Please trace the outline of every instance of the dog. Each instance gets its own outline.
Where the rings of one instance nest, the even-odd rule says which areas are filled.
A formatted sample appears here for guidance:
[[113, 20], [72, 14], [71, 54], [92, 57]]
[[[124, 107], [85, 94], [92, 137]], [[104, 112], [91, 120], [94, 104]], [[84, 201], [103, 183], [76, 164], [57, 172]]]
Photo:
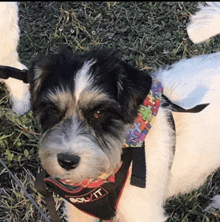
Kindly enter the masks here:
[[[18, 24], [18, 6], [16, 2], [0, 2], [0, 65], [9, 66], [14, 67], [20, 69], [28, 69], [25, 65], [19, 62], [19, 57], [17, 51], [17, 47], [19, 39], [19, 34], [20, 32]], [[1, 79], [0, 81], [6, 85], [7, 89], [10, 93], [10, 101], [12, 104], [12, 110], [16, 113], [20, 115], [24, 114], [26, 112], [30, 109], [30, 97], [29, 84], [15, 78], [9, 78], [7, 79]]]
[[[68, 222], [83, 221], [99, 222], [99, 219], [130, 222], [159, 222], [166, 221], [167, 217], [164, 212], [163, 206], [167, 198], [199, 188], [206, 181], [207, 177], [220, 167], [220, 145], [218, 132], [220, 131], [220, 118], [218, 114], [220, 110], [220, 68], [219, 64], [220, 52], [188, 59], [183, 59], [176, 63], [165, 68], [161, 68], [152, 74], [145, 70], [140, 70], [126, 63], [113, 49], [94, 49], [83, 53], [62, 50], [58, 53], [37, 58], [23, 77], [23, 82], [30, 82], [31, 103], [32, 109], [42, 126], [42, 134], [39, 146], [39, 156], [43, 167], [48, 174], [45, 181], [49, 188], [61, 193], [65, 200], [65, 210]], [[21, 75], [20, 70], [1, 66], [0, 71], [1, 76]], [[118, 190], [114, 182], [123, 177], [123, 183]], [[107, 207], [111, 215], [109, 218], [97, 210], [104, 211]], [[98, 205], [91, 205], [92, 211], [85, 209], [85, 203]], [[124, 168], [129, 168], [122, 177], [119, 173]], [[111, 187], [115, 192], [108, 191], [106, 187]], [[114, 199], [114, 205], [106, 201]], [[120, 198], [116, 197], [115, 193], [119, 194]], [[97, 203], [98, 198], [102, 203]], [[80, 193], [85, 188], [84, 193]]]

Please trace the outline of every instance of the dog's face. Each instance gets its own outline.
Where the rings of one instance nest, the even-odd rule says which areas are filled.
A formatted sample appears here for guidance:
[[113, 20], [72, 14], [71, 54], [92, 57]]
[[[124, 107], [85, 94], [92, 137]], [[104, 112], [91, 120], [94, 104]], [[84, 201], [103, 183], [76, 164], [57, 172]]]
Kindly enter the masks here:
[[113, 170], [120, 162], [124, 139], [128, 129], [132, 124], [137, 113], [138, 108], [145, 98], [151, 86], [151, 77], [146, 73], [138, 70], [132, 67], [118, 58], [116, 54], [110, 50], [95, 50], [82, 54], [73, 53], [68, 51], [64, 51], [50, 56], [41, 57], [35, 61], [29, 71], [30, 79], [32, 102], [32, 107], [35, 114], [39, 119], [42, 126], [43, 132], [40, 143], [39, 156], [44, 167], [50, 175], [65, 179], [70, 179], [74, 182], [78, 182], [88, 178], [95, 178], [103, 172]]

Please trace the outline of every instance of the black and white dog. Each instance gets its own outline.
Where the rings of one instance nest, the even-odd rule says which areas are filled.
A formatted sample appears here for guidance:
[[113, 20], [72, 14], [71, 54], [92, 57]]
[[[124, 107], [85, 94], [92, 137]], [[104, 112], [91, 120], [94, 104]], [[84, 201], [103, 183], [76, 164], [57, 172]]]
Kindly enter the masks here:
[[[29, 82], [32, 102], [32, 108], [35, 114], [40, 120], [43, 130], [40, 145], [39, 156], [45, 169], [50, 176], [45, 180], [56, 190], [58, 186], [62, 191], [66, 200], [66, 210], [68, 221], [99, 221], [99, 218], [115, 221], [138, 222], [161, 222], [166, 220], [164, 213], [163, 204], [167, 198], [180, 193], [185, 193], [197, 188], [202, 185], [210, 174], [220, 167], [220, 142], [219, 138], [220, 126], [220, 53], [199, 56], [191, 59], [184, 59], [165, 69], [160, 69], [152, 75], [145, 71], [140, 71], [121, 60], [117, 54], [110, 49], [93, 50], [83, 53], [75, 53], [65, 50], [55, 54], [38, 58], [27, 73], [28, 77], [25, 81]], [[122, 153], [126, 153], [130, 149], [133, 154], [126, 155], [132, 160], [141, 160], [126, 167], [131, 169], [122, 176], [118, 174], [126, 160], [121, 158]], [[112, 216], [100, 216], [99, 209], [103, 210], [102, 206], [111, 206], [117, 212]], [[0, 75], [10, 75], [20, 71], [7, 67], [1, 67]], [[81, 207], [86, 203], [95, 203], [98, 198], [102, 204], [92, 205], [94, 213]], [[114, 199], [115, 205], [109, 205], [102, 199], [108, 192], [112, 195], [107, 199]], [[125, 184], [115, 189], [114, 182], [123, 177]], [[116, 190], [114, 194], [106, 189], [108, 185]], [[120, 199], [114, 197], [115, 193], [119, 193]], [[83, 188], [87, 189], [84, 193], [80, 193]], [[141, 150], [141, 154], [134, 157]], [[87, 211], [87, 214], [79, 210]]]

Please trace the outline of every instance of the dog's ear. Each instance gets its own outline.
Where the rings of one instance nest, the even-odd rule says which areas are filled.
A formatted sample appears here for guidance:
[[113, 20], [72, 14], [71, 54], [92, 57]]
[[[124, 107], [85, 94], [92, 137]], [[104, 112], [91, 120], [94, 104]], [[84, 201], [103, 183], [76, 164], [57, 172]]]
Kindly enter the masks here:
[[4, 79], [8, 79], [9, 77], [14, 78], [20, 80], [21, 80], [25, 83], [26, 83], [30, 82], [28, 80], [28, 70], [24, 69], [25, 70], [20, 70], [16, 68], [7, 66], [0, 66], [0, 78]]
[[44, 82], [50, 75], [52, 69], [51, 68], [53, 60], [52, 58], [51, 60], [52, 55], [45, 56], [41, 55], [39, 55], [32, 63], [30, 68], [29, 70], [29, 74], [30, 90], [32, 101], [32, 106], [33, 110], [35, 110], [35, 106], [37, 106], [36, 102], [39, 97], [41, 89], [42, 89]]
[[[56, 53], [47, 55], [40, 55], [35, 58], [32, 62], [31, 66], [29, 70], [29, 76], [30, 90], [32, 101], [32, 106], [34, 110], [36, 105], [37, 106], [36, 100], [37, 101], [43, 88], [47, 87], [46, 85], [47, 79], [54, 75], [55, 71], [57, 72], [55, 73], [62, 73], [63, 67], [65, 63], [66, 60], [70, 59], [72, 55], [72, 51], [69, 48], [65, 47], [60, 47], [58, 51]], [[54, 79], [50, 80], [52, 85], [55, 81], [59, 82], [60, 77], [58, 74]]]
[[118, 75], [118, 82], [117, 80], [118, 88], [118, 100], [122, 108], [123, 116], [124, 119], [126, 123], [133, 123], [134, 119], [137, 115], [137, 112], [140, 106], [143, 102], [149, 92], [151, 88], [152, 82], [152, 78], [148, 72], [144, 71], [142, 71], [134, 67], [133, 67], [127, 63], [122, 61], [123, 73]]
[[[94, 67], [98, 67], [100, 72], [104, 78], [103, 82], [107, 83], [109, 78], [111, 79], [110, 84], [113, 83], [114, 85], [113, 89], [116, 94], [115, 95], [120, 105], [123, 117], [126, 123], [133, 123], [135, 117], [140, 106], [143, 102], [151, 88], [152, 82], [152, 78], [148, 72], [137, 69], [121, 59], [122, 55], [122, 51], [116, 49], [102, 48], [98, 48], [90, 51], [89, 58], [94, 58], [95, 62]], [[109, 88], [106, 84], [106, 88]]]

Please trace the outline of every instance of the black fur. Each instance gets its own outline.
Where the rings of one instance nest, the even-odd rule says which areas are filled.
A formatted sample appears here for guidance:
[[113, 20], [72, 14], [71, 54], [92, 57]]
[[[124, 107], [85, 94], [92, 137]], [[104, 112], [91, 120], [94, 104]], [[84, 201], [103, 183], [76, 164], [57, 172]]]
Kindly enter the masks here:
[[[84, 62], [92, 59], [97, 62], [92, 66], [90, 71], [94, 77], [93, 86], [97, 85], [100, 88], [114, 100], [118, 102], [120, 108], [117, 108], [117, 113], [114, 109], [115, 116], [122, 118], [125, 123], [133, 123], [135, 117], [136, 117], [138, 108], [142, 103], [150, 90], [152, 82], [152, 79], [148, 72], [138, 70], [120, 59], [120, 56], [118, 51], [110, 49], [94, 49], [83, 53], [70, 51], [63, 47], [58, 53], [45, 56], [39, 56], [32, 64], [29, 71], [25, 71], [23, 82], [30, 82], [30, 87], [32, 106], [33, 111], [37, 115], [41, 112], [41, 124], [46, 125], [44, 128], [50, 127], [60, 121], [64, 115], [60, 109], [53, 104], [44, 103], [45, 93], [58, 87], [63, 87], [72, 91], [74, 90], [74, 83], [73, 79], [77, 72], [82, 66]], [[23, 71], [13, 69], [6, 67], [1, 67], [1, 72], [3, 76], [21, 79], [21, 74]], [[36, 79], [37, 70], [41, 72], [40, 76]], [[52, 118], [47, 118], [49, 114]]]
[[[40, 107], [39, 104], [44, 98], [44, 92], [60, 86], [67, 87], [72, 91], [74, 90], [74, 84], [73, 79], [77, 72], [82, 66], [84, 62], [92, 59], [97, 62], [91, 67], [91, 72], [94, 77], [94, 81], [93, 84], [102, 87], [103, 91], [108, 94], [111, 98], [119, 103], [120, 107], [120, 113], [125, 123], [133, 123], [134, 118], [136, 117], [137, 111], [140, 105], [144, 100], [148, 93], [151, 87], [152, 79], [148, 73], [138, 70], [120, 59], [117, 52], [110, 49], [96, 49], [82, 53], [74, 53], [63, 49], [60, 53], [42, 57], [39, 57], [32, 65], [30, 69], [31, 92], [32, 98], [32, 106], [35, 113], [38, 113]], [[33, 79], [36, 74], [36, 68], [41, 68], [43, 72], [39, 79], [35, 80]], [[36, 92], [34, 88], [38, 81], [42, 82]], [[117, 85], [120, 80], [122, 89], [118, 89]]]

